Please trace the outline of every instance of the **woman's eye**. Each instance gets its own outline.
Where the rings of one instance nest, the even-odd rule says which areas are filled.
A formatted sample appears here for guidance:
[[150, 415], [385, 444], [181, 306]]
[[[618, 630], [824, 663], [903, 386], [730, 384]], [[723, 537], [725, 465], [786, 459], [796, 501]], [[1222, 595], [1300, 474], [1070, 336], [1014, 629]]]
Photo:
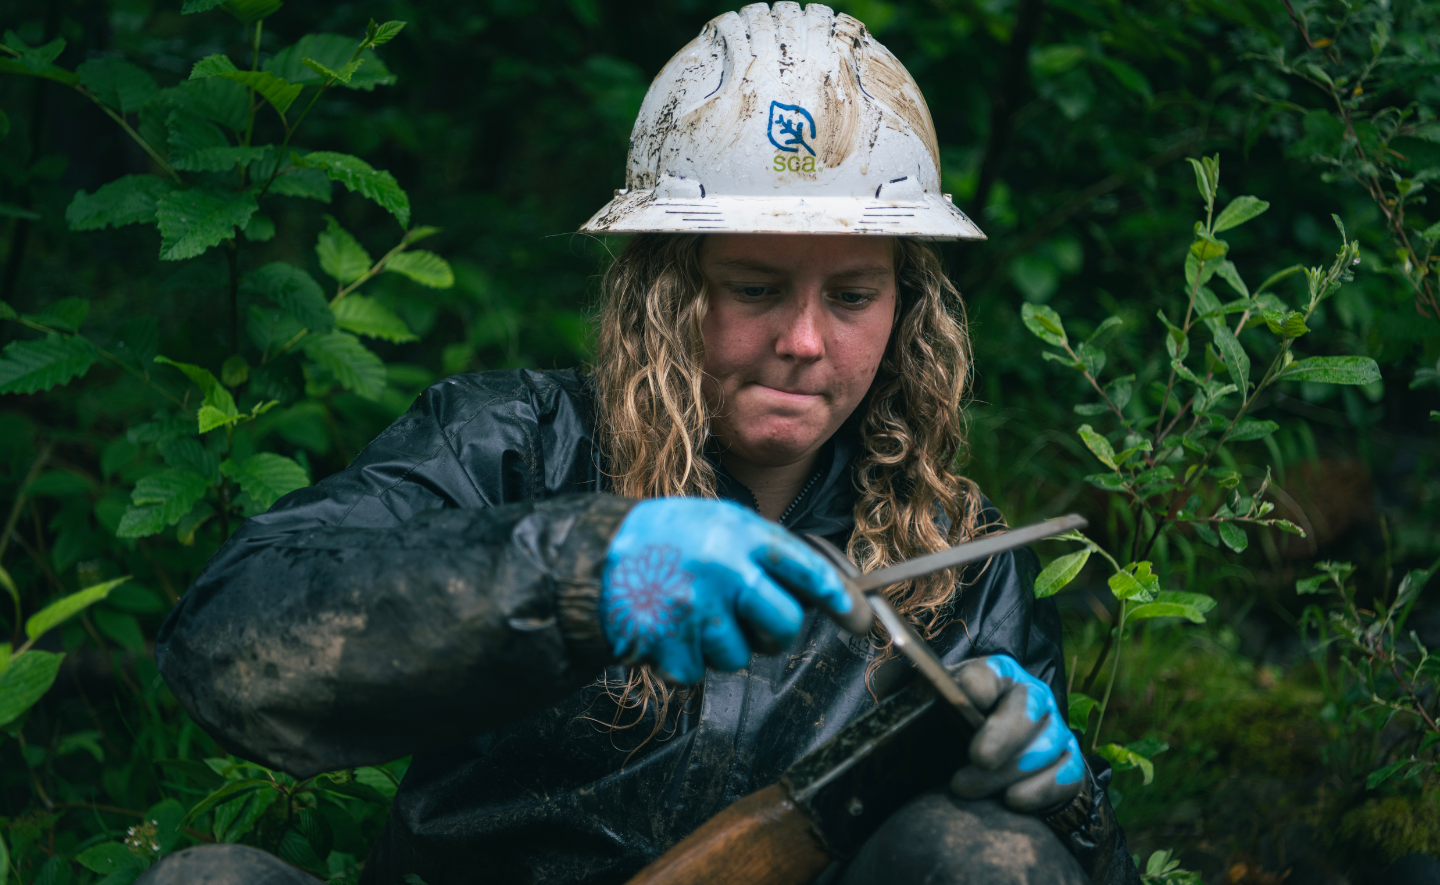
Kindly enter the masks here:
[[768, 287], [761, 285], [755, 285], [751, 286], [739, 286], [735, 288], [736, 293], [748, 298], [760, 298], [765, 296], [769, 291]]
[[867, 294], [858, 292], [841, 291], [832, 296], [847, 306], [861, 306], [873, 300], [871, 296]]

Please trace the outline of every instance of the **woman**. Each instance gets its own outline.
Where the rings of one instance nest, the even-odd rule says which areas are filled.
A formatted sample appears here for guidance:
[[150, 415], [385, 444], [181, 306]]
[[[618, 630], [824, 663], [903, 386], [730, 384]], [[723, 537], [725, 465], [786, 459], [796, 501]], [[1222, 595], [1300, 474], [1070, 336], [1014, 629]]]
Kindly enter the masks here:
[[[163, 675], [197, 720], [233, 752], [301, 776], [415, 754], [363, 880], [390, 885], [413, 873], [427, 882], [621, 882], [732, 801], [763, 786], [911, 676], [884, 636], [850, 637], [814, 607], [842, 612], [849, 605], [835, 571], [797, 536], [824, 535], [867, 570], [979, 535], [1000, 518], [954, 468], [964, 444], [960, 407], [970, 357], [957, 294], [920, 238], [977, 238], [980, 232], [940, 194], [933, 125], [909, 74], [856, 21], [817, 5], [755, 4], [715, 20], [656, 77], [634, 128], [626, 189], [584, 227], [592, 232], [635, 233], [605, 278], [594, 373], [517, 371], [455, 376], [436, 385], [344, 471], [287, 497], [245, 525], [213, 559], [166, 624], [157, 651]], [[959, 676], [989, 715], [949, 793], [918, 798], [827, 876], [846, 881], [1138, 881], [1101, 789], [1066, 726], [1058, 618], [1052, 604], [1033, 601], [1034, 556], [1024, 552], [996, 557], [971, 573], [935, 575], [886, 591], [949, 665], [973, 658]], [[149, 882], [179, 881], [220, 854], [196, 848], [152, 869]], [[259, 870], [267, 860], [229, 851], [229, 869]]]

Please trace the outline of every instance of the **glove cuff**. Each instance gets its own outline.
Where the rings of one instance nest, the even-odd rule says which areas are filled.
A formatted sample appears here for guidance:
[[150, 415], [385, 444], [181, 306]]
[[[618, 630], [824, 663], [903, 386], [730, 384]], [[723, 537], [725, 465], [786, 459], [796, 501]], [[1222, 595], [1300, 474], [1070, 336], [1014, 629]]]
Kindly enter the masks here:
[[547, 558], [551, 564], [549, 575], [554, 589], [559, 626], [569, 651], [578, 666], [605, 666], [617, 660], [604, 634], [599, 609], [606, 555], [611, 539], [637, 501], [606, 495], [592, 495], [593, 499], [569, 529]]
[[1115, 817], [1106, 792], [1112, 773], [1108, 763], [1098, 757], [1087, 757], [1085, 778], [1080, 794], [1059, 808], [1041, 813], [1040, 817], [1056, 834], [1096, 885], [1140, 885], [1139, 873], [1129, 854], [1123, 831]]

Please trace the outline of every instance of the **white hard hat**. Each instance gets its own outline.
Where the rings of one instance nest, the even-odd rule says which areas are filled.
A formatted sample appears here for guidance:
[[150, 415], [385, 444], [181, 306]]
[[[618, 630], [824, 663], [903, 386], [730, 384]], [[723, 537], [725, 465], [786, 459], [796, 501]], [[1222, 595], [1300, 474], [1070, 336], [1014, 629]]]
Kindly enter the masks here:
[[759, 2], [712, 19], [698, 36], [667, 63], [648, 90], [631, 135], [626, 186], [580, 230], [597, 233], [683, 232], [848, 233], [897, 235], [941, 239], [985, 239], [983, 232], [940, 191], [939, 158], [935, 128], [920, 90], [901, 63], [854, 18], [815, 3], [775, 2], [773, 9]]

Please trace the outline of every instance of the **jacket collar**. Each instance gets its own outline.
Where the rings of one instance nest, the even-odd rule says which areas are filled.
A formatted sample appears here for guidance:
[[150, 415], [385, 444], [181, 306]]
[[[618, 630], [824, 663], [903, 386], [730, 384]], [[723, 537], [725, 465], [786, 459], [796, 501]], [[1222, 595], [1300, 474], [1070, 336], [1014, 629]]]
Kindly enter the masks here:
[[[797, 534], [814, 534], [829, 537], [839, 534], [848, 535], [854, 525], [853, 508], [858, 495], [853, 480], [853, 461], [861, 449], [858, 435], [848, 422], [822, 448], [817, 458], [815, 470], [801, 495], [792, 503], [781, 521], [782, 526]], [[705, 453], [716, 474], [717, 490], [722, 498], [758, 511], [757, 502], [751, 490], [736, 479], [724, 467], [714, 446]]]

